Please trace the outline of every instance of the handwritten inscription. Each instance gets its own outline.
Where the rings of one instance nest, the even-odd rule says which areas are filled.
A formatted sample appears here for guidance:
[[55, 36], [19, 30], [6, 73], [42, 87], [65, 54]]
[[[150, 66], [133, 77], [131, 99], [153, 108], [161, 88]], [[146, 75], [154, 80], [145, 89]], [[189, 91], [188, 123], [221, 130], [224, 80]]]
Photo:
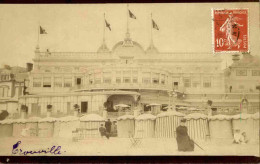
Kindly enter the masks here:
[[62, 153], [63, 152], [67, 152], [65, 151], [61, 151], [61, 146], [52, 146], [51, 148], [36, 150], [24, 150], [19, 147], [20, 146], [22, 142], [20, 141], [17, 142], [17, 143], [13, 145], [12, 154], [24, 155], [27, 156], [25, 155], [41, 154], [46, 154], [61, 155]]

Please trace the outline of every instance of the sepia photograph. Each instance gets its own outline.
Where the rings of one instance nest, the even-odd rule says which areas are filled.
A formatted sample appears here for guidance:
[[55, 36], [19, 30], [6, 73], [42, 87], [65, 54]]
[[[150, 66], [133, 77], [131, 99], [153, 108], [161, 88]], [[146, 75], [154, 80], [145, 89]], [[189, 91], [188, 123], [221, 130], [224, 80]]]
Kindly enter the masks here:
[[0, 4], [0, 156], [249, 156], [260, 157], [259, 150], [260, 130], [259, 126], [260, 92], [260, 31], [259, 2], [234, 3], [177, 3], [81, 4]]

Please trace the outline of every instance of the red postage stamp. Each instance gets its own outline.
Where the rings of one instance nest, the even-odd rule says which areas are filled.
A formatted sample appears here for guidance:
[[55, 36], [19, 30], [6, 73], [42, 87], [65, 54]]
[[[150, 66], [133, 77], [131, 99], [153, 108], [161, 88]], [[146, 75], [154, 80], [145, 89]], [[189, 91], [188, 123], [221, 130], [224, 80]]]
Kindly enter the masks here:
[[213, 48], [215, 53], [228, 52], [248, 52], [249, 50], [249, 45], [248, 24], [248, 9], [214, 9], [212, 10], [213, 22], [213, 43], [214, 47]]

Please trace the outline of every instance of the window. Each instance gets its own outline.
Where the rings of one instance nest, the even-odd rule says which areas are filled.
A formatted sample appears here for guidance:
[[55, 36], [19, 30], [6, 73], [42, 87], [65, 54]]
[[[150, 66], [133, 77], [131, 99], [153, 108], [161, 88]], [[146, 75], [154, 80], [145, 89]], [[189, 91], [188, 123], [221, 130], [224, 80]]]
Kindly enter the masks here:
[[101, 78], [95, 78], [95, 79], [94, 83], [97, 84], [101, 84]]
[[192, 80], [192, 87], [194, 88], [198, 88], [200, 85], [200, 77], [193, 77]]
[[72, 78], [68, 77], [65, 77], [64, 80], [64, 87], [72, 87]]
[[121, 71], [116, 71], [116, 83], [121, 83]]
[[138, 83], [138, 78], [137, 77], [133, 77], [133, 83]]
[[0, 87], [0, 97], [8, 97], [9, 87]]
[[97, 72], [96, 74], [95, 72], [95, 78], [94, 83], [97, 84], [101, 84], [101, 72]]
[[199, 82], [193, 82], [192, 85], [194, 88], [199, 88], [200, 84]]
[[247, 70], [237, 70], [236, 73], [237, 76], [247, 76]]
[[76, 83], [77, 85], [81, 85], [82, 81], [82, 79], [80, 78], [76, 78]]
[[210, 88], [211, 86], [211, 78], [209, 77], [204, 77], [203, 84], [204, 87], [206, 88]]
[[131, 81], [131, 71], [123, 71], [123, 82], [126, 83], [130, 83]]
[[159, 73], [153, 73], [152, 76], [152, 80], [153, 84], [159, 84]]
[[148, 84], [151, 82], [150, 73], [151, 72], [143, 72], [143, 83]]
[[178, 82], [173, 82], [173, 89], [178, 89]]
[[260, 70], [252, 70], [252, 76], [260, 76]]
[[111, 72], [103, 72], [103, 83], [105, 83], [110, 84], [112, 80], [111, 79]]
[[51, 77], [44, 77], [43, 80], [43, 87], [51, 87]]
[[138, 71], [132, 71], [132, 75], [133, 77], [132, 76], [133, 83], [138, 83]]
[[161, 76], [161, 84], [165, 84], [165, 75], [163, 73]]
[[124, 77], [123, 79], [124, 83], [130, 83], [131, 81], [130, 77]]
[[116, 79], [116, 83], [121, 83], [121, 77], [117, 77]]
[[41, 83], [42, 79], [38, 77], [34, 77], [33, 80], [33, 87], [41, 87]]
[[4, 87], [3, 90], [3, 97], [8, 97], [8, 93], [9, 89], [8, 87]]
[[58, 87], [56, 88], [61, 87], [62, 87], [62, 77], [54, 77], [54, 87]]
[[191, 82], [190, 78], [184, 78], [184, 87], [188, 87], [187, 88], [191, 87]]

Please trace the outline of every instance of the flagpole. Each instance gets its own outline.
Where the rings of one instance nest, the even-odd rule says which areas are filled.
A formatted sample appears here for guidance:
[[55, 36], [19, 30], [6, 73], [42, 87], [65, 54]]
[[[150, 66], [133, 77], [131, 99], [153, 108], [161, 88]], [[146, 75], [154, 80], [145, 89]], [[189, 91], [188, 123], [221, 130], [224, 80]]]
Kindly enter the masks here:
[[127, 4], [127, 33], [129, 33], [129, 26], [128, 28], [129, 24], [129, 4]]
[[153, 43], [153, 31], [152, 33], [153, 28], [153, 24], [152, 20], [153, 22], [152, 17], [152, 12], [151, 15], [151, 47]]
[[39, 41], [40, 29], [40, 23], [38, 21], [38, 34], [37, 47], [39, 47]]
[[103, 43], [105, 43], [105, 14], [104, 12], [104, 16], [103, 27]]

